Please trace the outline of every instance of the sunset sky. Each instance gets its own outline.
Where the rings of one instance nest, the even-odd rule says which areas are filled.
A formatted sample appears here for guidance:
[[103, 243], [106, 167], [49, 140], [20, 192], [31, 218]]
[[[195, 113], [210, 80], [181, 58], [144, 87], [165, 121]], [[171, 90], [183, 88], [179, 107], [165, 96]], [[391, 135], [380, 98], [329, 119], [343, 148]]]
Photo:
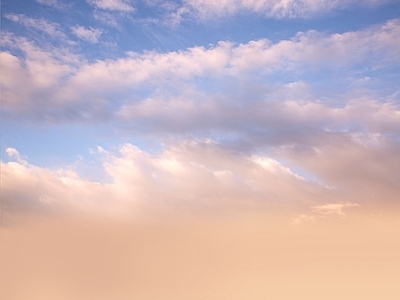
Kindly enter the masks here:
[[[137, 263], [159, 259], [161, 269], [170, 270], [174, 262], [146, 249], [159, 241], [170, 253], [178, 232], [183, 235], [176, 260], [182, 263], [205, 238], [209, 249], [181, 273], [156, 277], [162, 296], [150, 288], [152, 276], [160, 270], [151, 264], [153, 275], [145, 274], [140, 292], [135, 294], [124, 284], [117, 287], [140, 299], [264, 299], [261, 282], [284, 261], [291, 261], [287, 277], [278, 275], [278, 285], [284, 286], [300, 274], [304, 261], [314, 261], [311, 253], [305, 260], [292, 251], [289, 260], [279, 254], [288, 247], [306, 249], [322, 237], [323, 246], [311, 248], [314, 254], [323, 253], [315, 272], [308, 273], [310, 282], [335, 261], [341, 261], [349, 279], [357, 271], [359, 258], [374, 264], [363, 268], [363, 275], [378, 272], [383, 278], [400, 279], [400, 260], [395, 254], [400, 248], [398, 215], [400, 208], [400, 2], [395, 0], [79, 0], [1, 0], [1, 222], [5, 232], [0, 238], [9, 237], [9, 230], [20, 230], [7, 253], [22, 243], [28, 248], [27, 233], [18, 227], [30, 219], [35, 223], [74, 220], [100, 222], [89, 232], [105, 232], [103, 238], [119, 234], [129, 240], [144, 239], [145, 248], [135, 249]], [[382, 279], [381, 286], [394, 293], [378, 298], [381, 290], [368, 284], [375, 281], [368, 276], [355, 282], [353, 286], [370, 286], [363, 299], [397, 299], [390, 280]], [[9, 299], [46, 299], [41, 292], [47, 290], [45, 280], [27, 295], [10, 290]], [[265, 234], [277, 242], [272, 258], [260, 258]], [[195, 270], [200, 278], [210, 270], [210, 278], [226, 278], [219, 284], [210, 279], [202, 284], [185, 281]], [[76, 224], [68, 232], [75, 243], [83, 233]], [[212, 260], [226, 255], [226, 267], [212, 268]], [[60, 237], [54, 231], [43, 233], [40, 226], [32, 236]], [[77, 292], [58, 299], [93, 299]], [[26, 255], [32, 266], [40, 265], [40, 259], [31, 253]], [[340, 243], [331, 242], [319, 228], [326, 228]], [[241, 290], [241, 269], [251, 275]], [[47, 242], [34, 248], [39, 252], [50, 251]], [[336, 268], [329, 276], [336, 280], [343, 274]], [[333, 261], [323, 255], [339, 248]], [[255, 267], [258, 256], [269, 271]], [[133, 274], [129, 268], [120, 275], [124, 280]], [[130, 257], [112, 248], [112, 256]], [[68, 290], [53, 284], [55, 294]], [[389, 250], [374, 247], [383, 241]], [[358, 245], [351, 234], [356, 232], [361, 241]], [[239, 260], [251, 252], [256, 258]], [[313, 237], [308, 245], [300, 236]], [[330, 288], [327, 276], [321, 285]], [[93, 286], [108, 278], [94, 279]], [[96, 248], [96, 239], [86, 249]], [[371, 252], [360, 254], [365, 245]], [[55, 270], [39, 269], [47, 275]], [[375, 263], [387, 255], [384, 264]], [[343, 245], [350, 241], [349, 253]], [[250, 248], [239, 248], [248, 242]], [[369, 241], [367, 231], [374, 237]], [[352, 295], [357, 299], [357, 288]]]

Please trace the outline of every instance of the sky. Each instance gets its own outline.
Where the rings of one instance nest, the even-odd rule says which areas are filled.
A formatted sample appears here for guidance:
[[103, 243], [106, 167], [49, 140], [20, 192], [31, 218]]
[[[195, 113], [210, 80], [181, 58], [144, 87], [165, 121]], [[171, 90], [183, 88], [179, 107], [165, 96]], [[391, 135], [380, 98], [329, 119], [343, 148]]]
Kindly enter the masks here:
[[[329, 280], [343, 284], [338, 278], [344, 269], [354, 273], [373, 274], [376, 270], [390, 279], [400, 269], [396, 252], [399, 225], [395, 217], [400, 209], [400, 0], [194, 0], [172, 1], [148, 0], [1, 0], [1, 52], [0, 56], [1, 108], [1, 223], [6, 236], [21, 225], [62, 220], [99, 223], [89, 234], [102, 236], [102, 243], [116, 232], [130, 241], [149, 235], [146, 248], [158, 241], [170, 252], [177, 250], [177, 263], [185, 264], [194, 246], [207, 242], [208, 252], [195, 258], [192, 266], [180, 273], [156, 278], [165, 299], [205, 299], [200, 294], [209, 299], [233, 299], [232, 285], [237, 287], [237, 295], [251, 295], [245, 291], [254, 290], [253, 299], [261, 299], [261, 281], [251, 280], [241, 289], [236, 283], [242, 280], [241, 268], [253, 276], [259, 273], [254, 260], [236, 260], [255, 249], [264, 267], [290, 261], [288, 275], [276, 279], [283, 286], [298, 276], [303, 260], [294, 252], [287, 258], [278, 255], [283, 248], [296, 247], [317, 255], [339, 249], [334, 259], [323, 256], [304, 284], [307, 291], [313, 290], [311, 284], [327, 266], [334, 268], [335, 262], [353, 261], [323, 279], [322, 286], [330, 287]], [[220, 278], [224, 274], [236, 274], [219, 285], [203, 282], [209, 289], [182, 280], [189, 274], [206, 274], [208, 269], [198, 267], [242, 243], [250, 245], [225, 260], [233, 268], [213, 270], [210, 278]], [[135, 262], [161, 260], [162, 270], [170, 270], [172, 262], [163, 260], [164, 251], [148, 253], [145, 247], [138, 250]], [[264, 228], [279, 228], [266, 234], [279, 245], [272, 250], [277, 260], [260, 258], [265, 239]], [[137, 299], [159, 299], [160, 295], [150, 289], [152, 275], [147, 272]], [[322, 238], [323, 246], [307, 248], [297, 237], [307, 236], [312, 246], [326, 234], [317, 231], [320, 225], [336, 238], [337, 243]], [[363, 272], [355, 262], [363, 244], [375, 249], [363, 258], [370, 263]], [[9, 299], [45, 299], [39, 287], [29, 296], [19, 294], [17, 289], [10, 291]], [[18, 232], [11, 250], [27, 242], [28, 231]], [[343, 245], [355, 238], [350, 233], [359, 232], [360, 244], [353, 243], [349, 253]], [[81, 230], [68, 228], [73, 243], [79, 243]], [[26, 251], [30, 266], [38, 266], [44, 262]], [[33, 236], [54, 238], [55, 233], [35, 229]], [[171, 245], [180, 229], [184, 231], [181, 244], [175, 249]], [[35, 250], [46, 253], [52, 246], [47, 240]], [[382, 278], [381, 287], [394, 292], [394, 285]], [[363, 293], [377, 300], [380, 288]], [[371, 277], [355, 282], [353, 286], [367, 286]], [[76, 286], [77, 294], [66, 294], [65, 299], [75, 299], [83, 290]], [[133, 295], [128, 287], [110, 284], [109, 292], [118, 287]], [[391, 259], [374, 266], [386, 251]], [[389, 250], [375, 247], [383, 238]], [[114, 249], [107, 255], [128, 258]], [[99, 234], [116, 222], [125, 224]], [[373, 232], [371, 240], [363, 239], [367, 231]], [[125, 226], [136, 228], [134, 233], [126, 233]], [[269, 271], [256, 278], [271, 278]], [[95, 285], [110, 278], [93, 279]], [[97, 248], [97, 239], [87, 249]], [[61, 263], [64, 249], [55, 261]], [[79, 268], [67, 274], [72, 279]], [[45, 272], [44, 278], [54, 270], [50, 267]], [[258, 236], [249, 242], [247, 234]], [[22, 283], [29, 290], [28, 278]], [[131, 268], [121, 273], [132, 275]]]

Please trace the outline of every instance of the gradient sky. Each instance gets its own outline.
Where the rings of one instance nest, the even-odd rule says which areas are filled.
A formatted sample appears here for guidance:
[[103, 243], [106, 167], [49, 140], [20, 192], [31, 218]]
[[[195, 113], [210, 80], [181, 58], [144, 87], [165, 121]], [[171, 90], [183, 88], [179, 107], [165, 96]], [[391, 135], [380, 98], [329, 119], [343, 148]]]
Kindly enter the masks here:
[[96, 0], [78, 1], [39, 0], [13, 1], [3, 0], [2, 4], [1, 101], [1, 149], [3, 210], [4, 214], [64, 212], [71, 208], [120, 212], [135, 211], [144, 205], [163, 210], [196, 209], [220, 209], [227, 206], [291, 207], [304, 219], [326, 214], [342, 215], [348, 209], [398, 208], [400, 191], [400, 51], [400, 1], [307, 0], [299, 1], [268, 0], [250, 1], [229, 0], [221, 1]]
[[69, 206], [126, 212], [141, 206], [206, 209], [239, 204], [300, 209], [304, 218], [313, 218], [319, 214], [339, 214], [351, 207], [398, 207], [400, 191], [400, 95], [399, 90], [400, 36], [399, 1], [306, 0], [302, 1], [265, 0], [253, 1], [226, 0], [222, 1], [145, 1], [111, 0], [63, 1], [54, 0], [18, 1], [3, 0], [2, 5], [1, 100], [1, 147], [3, 212], [13, 214], [24, 212], [66, 211]]
[[0, 298], [9, 300], [100, 299], [176, 300], [199, 299], [221, 300], [308, 299], [399, 299], [400, 259], [400, 0], [72, 0], [1, 0], [1, 171]]

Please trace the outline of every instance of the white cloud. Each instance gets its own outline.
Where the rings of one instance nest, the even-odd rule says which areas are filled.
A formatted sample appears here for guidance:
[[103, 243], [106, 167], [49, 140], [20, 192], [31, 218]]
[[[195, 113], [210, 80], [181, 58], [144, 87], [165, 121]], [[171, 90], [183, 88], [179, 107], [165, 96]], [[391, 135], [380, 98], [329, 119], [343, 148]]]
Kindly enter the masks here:
[[[148, 52], [142, 54], [132, 53], [130, 57], [116, 60], [103, 61], [87, 66], [83, 66], [74, 79], [75, 84], [88, 84], [87, 80], [97, 81], [96, 85], [106, 88], [110, 86], [118, 87], [151, 81], [158, 86], [164, 82], [168, 82], [174, 79], [189, 80], [201, 76], [216, 78], [222, 75], [238, 75], [244, 72], [256, 71], [270, 74], [277, 71], [296, 72], [301, 73], [304, 67], [315, 70], [326, 67], [334, 69], [371, 63], [375, 65], [400, 62], [400, 56], [397, 50], [400, 46], [399, 40], [400, 32], [400, 23], [398, 19], [387, 23], [381, 27], [373, 28], [362, 31], [326, 36], [313, 32], [299, 34], [291, 40], [286, 40], [273, 44], [267, 40], [250, 41], [249, 43], [236, 46], [228, 42], [221, 42], [217, 45], [208, 49], [201, 47], [193, 47], [184, 51], [164, 53]], [[371, 54], [378, 60], [370, 61]]]
[[88, 3], [100, 9], [114, 11], [130, 12], [135, 10], [131, 5], [131, 1], [129, 0], [87, 0]]
[[355, 207], [359, 208], [360, 206], [359, 204], [350, 202], [349, 201], [344, 203], [328, 203], [320, 205], [313, 206], [309, 209], [311, 209], [312, 214], [298, 214], [292, 218], [292, 225], [298, 225], [310, 222], [314, 222], [320, 219], [328, 217], [337, 217], [344, 218], [347, 216], [343, 210], [349, 208], [355, 208]]
[[36, 2], [38, 2], [40, 4], [51, 6], [56, 6], [58, 1], [56, 0], [36, 0]]
[[48, 6], [54, 8], [61, 10], [63, 10], [68, 8], [72, 5], [68, 4], [64, 3], [66, 2], [61, 2], [57, 0], [36, 0], [36, 2], [42, 5]]
[[390, 0], [385, 1], [371, 0], [356, 1], [354, 0], [340, 0], [336, 1], [324, 0], [224, 0], [220, 1], [208, 0], [185, 0], [184, 5], [202, 19], [209, 19], [216, 16], [224, 17], [245, 12], [253, 12], [275, 18], [304, 18], [324, 14], [333, 10], [342, 9], [354, 6], [378, 6], [388, 2], [394, 2]]
[[5, 150], [7, 154], [10, 158], [15, 158], [18, 162], [19, 163], [23, 165], [27, 165], [27, 162], [20, 154], [15, 148], [8, 148]]
[[76, 25], [78, 26], [71, 27], [71, 29], [76, 36], [81, 39], [93, 44], [98, 43], [98, 40], [100, 36], [100, 35], [104, 32], [100, 29], [89, 27], [91, 28], [87, 29], [83, 26]]
[[211, 141], [191, 141], [169, 145], [161, 154], [152, 155], [130, 144], [122, 145], [117, 153], [102, 153], [104, 161], [104, 170], [111, 178], [110, 183], [100, 183], [83, 179], [76, 170], [70, 167], [58, 170], [49, 170], [20, 161], [18, 152], [14, 149], [8, 149], [9, 154], [17, 158], [17, 162], [2, 163], [2, 195], [4, 211], [16, 214], [28, 211], [44, 213], [51, 207], [54, 212], [76, 210], [117, 213], [122, 214], [147, 208], [170, 209], [179, 211], [183, 206], [185, 210], [232, 208], [239, 205], [244, 207], [255, 205], [273, 207], [300, 203], [315, 193], [321, 193], [324, 189], [316, 185], [299, 179], [275, 160], [273, 171], [254, 162], [251, 157], [230, 153]]
[[[165, 53], [150, 52], [130, 53], [126, 58], [89, 62], [56, 48], [44, 49], [27, 40], [4, 33], [1, 38], [4, 49], [11, 49], [1, 53], [2, 108], [7, 118], [38, 121], [67, 122], [74, 120], [100, 122], [106, 118], [143, 136], [148, 134], [161, 139], [167, 136], [176, 138], [213, 136], [224, 147], [246, 153], [244, 157], [224, 152], [217, 147], [205, 146], [199, 156], [195, 155], [200, 144], [180, 150], [173, 148], [159, 156], [146, 153], [131, 146], [122, 147], [120, 154], [109, 154], [105, 169], [114, 180], [113, 185], [99, 187], [120, 199], [133, 195], [138, 199], [159, 199], [161, 194], [171, 195], [170, 199], [197, 198], [214, 200], [219, 199], [278, 199], [283, 190], [282, 199], [306, 199], [308, 183], [294, 172], [278, 163], [282, 159], [314, 176], [324, 193], [317, 192], [309, 197], [328, 195], [327, 203], [335, 203], [330, 194], [342, 192], [346, 195], [341, 201], [351, 203], [379, 198], [384, 203], [394, 203], [399, 193], [400, 166], [398, 161], [400, 128], [400, 106], [392, 84], [388, 82], [381, 91], [371, 93], [367, 86], [360, 90], [359, 84], [348, 87], [338, 95], [330, 95], [328, 101], [322, 100], [326, 92], [318, 93], [316, 86], [303, 80], [269, 83], [283, 74], [302, 74], [304, 69], [328, 72], [346, 78], [347, 73], [365, 79], [363, 70], [398, 65], [400, 61], [399, 50], [400, 20], [392, 20], [382, 25], [354, 32], [330, 35], [314, 32], [300, 33], [292, 39], [275, 43], [265, 40], [260, 40], [238, 45], [223, 41], [209, 48], [195, 47], [180, 51]], [[61, 179], [51, 173], [63, 185], [84, 186], [89, 183], [65, 176]], [[56, 194], [46, 191], [37, 196], [44, 203], [63, 203], [56, 200]], [[205, 156], [204, 149], [209, 149], [218, 160], [203, 161]], [[148, 97], [131, 96], [150, 89]], [[18, 57], [10, 51], [17, 48], [25, 54]], [[266, 149], [271, 152], [267, 155], [252, 156]], [[318, 206], [320, 201], [309, 205]], [[271, 188], [266, 182], [273, 183]]]
[[102, 10], [95, 10], [93, 14], [93, 15], [95, 18], [95, 19], [108, 25], [109, 26], [118, 28], [119, 24], [118, 20], [118, 16], [111, 12]]
[[50, 36], [54, 38], [61, 38], [66, 39], [65, 35], [62, 31], [59, 24], [52, 22], [49, 21], [45, 19], [38, 19], [27, 17], [26, 15], [22, 14], [6, 14], [5, 17], [10, 20], [14, 22], [20, 23], [22, 25], [26, 27], [31, 28], [42, 31], [46, 33]]
[[[332, 189], [327, 189], [322, 185], [308, 181], [275, 159], [268, 156], [256, 156], [233, 151], [209, 140], [191, 140], [180, 142], [170, 142], [163, 150], [156, 154], [148, 153], [131, 144], [125, 144], [119, 147], [118, 151], [106, 151], [99, 146], [96, 154], [102, 158], [103, 170], [109, 177], [108, 182], [98, 182], [83, 178], [75, 166], [69, 166], [56, 170], [46, 169], [30, 164], [13, 148], [7, 149], [7, 153], [17, 161], [1, 162], [2, 174], [2, 192], [3, 210], [8, 214], [22, 214], [28, 212], [41, 214], [66, 213], [98, 213], [116, 215], [120, 217], [136, 217], [148, 211], [193, 212], [207, 210], [211, 211], [256, 208], [272, 210], [284, 208], [287, 213], [294, 213], [293, 223], [298, 224], [308, 221], [313, 221], [327, 217], [344, 217], [347, 209], [360, 207], [367, 209], [373, 207], [385, 208], [387, 204], [394, 205], [398, 199], [398, 187], [388, 184], [388, 179], [383, 179], [379, 182], [369, 182], [369, 177], [374, 173], [355, 173], [342, 178], [342, 182], [326, 180], [336, 186]], [[327, 157], [323, 160], [315, 157], [314, 167], [310, 162], [302, 169], [312, 172], [316, 170], [315, 165], [325, 168], [328, 162], [334, 160], [334, 165], [329, 165], [330, 172], [336, 172], [336, 166], [348, 164], [350, 169], [358, 167], [336, 157]], [[364, 186], [369, 185], [371, 190], [361, 189], [356, 185], [345, 185], [349, 178], [357, 176]], [[391, 170], [382, 164], [388, 174], [396, 172], [398, 166], [394, 165]], [[367, 198], [372, 189], [376, 198]], [[349, 145], [340, 145], [343, 149]], [[298, 160], [304, 160], [300, 154]], [[275, 157], [280, 154], [274, 151]], [[324, 174], [314, 172], [318, 176]], [[310, 213], [303, 212], [311, 209]], [[340, 196], [340, 203], [336, 200]]]
[[[400, 20], [392, 20], [382, 25], [358, 31], [340, 34], [326, 35], [312, 31], [305, 33], [300, 33], [290, 40], [284, 40], [274, 44], [267, 40], [251, 41], [245, 44], [235, 45], [229, 42], [221, 42], [208, 48], [194, 47], [181, 51], [165, 53], [158, 53], [154, 51], [142, 53], [129, 53], [128, 57], [116, 59], [100, 60], [90, 64], [56, 48], [45, 50], [24, 39], [4, 34], [2, 38], [4, 46], [11, 48], [18, 47], [25, 52], [25, 57], [13, 58], [4, 53], [9, 58], [2, 63], [12, 63], [13, 72], [4, 77], [5, 83], [16, 82], [21, 78], [27, 80], [32, 89], [9, 88], [10, 97], [19, 97], [19, 101], [4, 100], [7, 104], [26, 102], [26, 113], [32, 112], [31, 101], [34, 94], [28, 93], [44, 88], [41, 92], [42, 98], [55, 99], [54, 105], [78, 103], [84, 99], [89, 102], [89, 107], [93, 108], [90, 98], [96, 105], [96, 110], [102, 112], [101, 105], [111, 100], [118, 105], [118, 99], [130, 99], [132, 91], [151, 86], [156, 87], [155, 91], [168, 94], [170, 90], [180, 84], [182, 93], [178, 97], [186, 98], [184, 102], [192, 96], [185, 94], [188, 86], [195, 86], [200, 77], [217, 82], [229, 79], [241, 83], [245, 77], [273, 76], [281, 72], [293, 75], [300, 75], [304, 72], [315, 72], [328, 69], [330, 73], [339, 70], [344, 71], [359, 67], [377, 69], [400, 63], [400, 55], [398, 51], [400, 47]], [[145, 104], [149, 110], [151, 102], [155, 105], [158, 100], [149, 99], [138, 104], [133, 103], [120, 107], [116, 106], [119, 116], [129, 117], [137, 107], [143, 109]], [[75, 33], [94, 43], [100, 34], [99, 30], [75, 27]], [[295, 97], [307, 87], [298, 85], [283, 87], [287, 96], [289, 90], [298, 90], [290, 97]], [[18, 112], [23, 106], [6, 105], [5, 109], [11, 112], [16, 108]], [[309, 108], [319, 109], [323, 106], [310, 103]], [[199, 92], [191, 92], [198, 97], [206, 91]], [[186, 107], [192, 107], [191, 102], [187, 101]], [[391, 119], [396, 123], [397, 117]]]
[[332, 215], [345, 216], [345, 214], [343, 211], [344, 208], [354, 207], [358, 207], [360, 205], [356, 203], [347, 202], [345, 203], [331, 203], [315, 206], [311, 208], [313, 212], [322, 215]]

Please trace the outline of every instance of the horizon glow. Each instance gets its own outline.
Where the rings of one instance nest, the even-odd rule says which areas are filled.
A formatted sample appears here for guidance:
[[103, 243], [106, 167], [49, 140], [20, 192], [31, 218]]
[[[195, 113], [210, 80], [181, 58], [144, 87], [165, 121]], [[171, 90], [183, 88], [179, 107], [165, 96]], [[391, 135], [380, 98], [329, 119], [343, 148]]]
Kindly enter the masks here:
[[[109, 284], [108, 294], [91, 296], [89, 290], [75, 285], [71, 277], [79, 268], [65, 276], [77, 290], [72, 292], [57, 279], [48, 295], [63, 294], [64, 299], [100, 299], [118, 295], [112, 299], [236, 299], [264, 299], [263, 280], [272, 280], [275, 268], [281, 270], [283, 260], [296, 261], [289, 267], [288, 276], [277, 277], [279, 284], [285, 285], [285, 278], [300, 291], [294, 280], [304, 267], [311, 272], [304, 283], [308, 294], [328, 299], [323, 293], [342, 273], [336, 268], [321, 284], [320, 293], [313, 294], [311, 282], [324, 267], [323, 262], [311, 267], [315, 261], [328, 261], [330, 249], [339, 249], [332, 261], [349, 261], [348, 273], [358, 275], [357, 253], [367, 262], [365, 275], [377, 270], [386, 278], [398, 278], [399, 261], [396, 257], [400, 194], [400, 2], [396, 0], [338, 0], [257, 0], [188, 0], [176, 1], [146, 0], [4, 0], [1, 4], [1, 51], [0, 55], [1, 109], [1, 240], [10, 242], [7, 254], [25, 243], [30, 225], [34, 237], [49, 237], [63, 231], [72, 243], [79, 243], [81, 232], [100, 237], [102, 247], [105, 239], [118, 234], [130, 241], [127, 247], [151, 265], [147, 268], [141, 264], [144, 286], [151, 285], [153, 275], [161, 294], [144, 287], [137, 294], [127, 286], [134, 270], [129, 267], [117, 275], [124, 284]], [[145, 272], [167, 272], [174, 264], [159, 251], [130, 249], [147, 234], [147, 248], [160, 239], [168, 253], [174, 252], [169, 243], [178, 243], [176, 264], [184, 264], [186, 259], [193, 258], [193, 265], [173, 275], [176, 285], [166, 277]], [[226, 263], [211, 271], [213, 280], [226, 276], [221, 285], [204, 281], [205, 286], [187, 283], [188, 289], [182, 287], [187, 274], [206, 274], [200, 265], [228, 254]], [[42, 299], [51, 266], [43, 273], [43, 281], [26, 296], [11, 288], [7, 299]], [[352, 291], [354, 298], [345, 293], [347, 286], [335, 296], [347, 299], [378, 295], [381, 288]], [[304, 259], [311, 264], [302, 265], [302, 259], [296, 251], [288, 252], [288, 258], [277, 254], [288, 246], [313, 252]], [[200, 244], [203, 237], [208, 253], [194, 258], [184, 250]], [[386, 249], [378, 247], [381, 235], [393, 264], [374, 265], [373, 261], [381, 259]], [[277, 248], [264, 248], [277, 260], [260, 258], [268, 236], [277, 243]], [[395, 299], [398, 291], [389, 279], [379, 283], [391, 292], [384, 299]], [[238, 274], [242, 267], [251, 279], [234, 293], [235, 283], [246, 279]], [[257, 270], [255, 261], [248, 259], [253, 249], [267, 271]], [[92, 288], [112, 279], [93, 277], [88, 270]], [[47, 239], [35, 250], [47, 252], [52, 246]], [[32, 265], [40, 264], [29, 251], [24, 251]], [[368, 276], [354, 284], [358, 288], [371, 281]], [[366, 245], [374, 250], [364, 257], [362, 251]], [[97, 240], [86, 245], [87, 249], [97, 248]], [[152, 263], [158, 258], [162, 267], [159, 271]], [[54, 232], [42, 231], [54, 222]], [[28, 289], [29, 277], [19, 285]], [[348, 241], [352, 247], [348, 251], [341, 246]], [[241, 249], [229, 256], [231, 246]], [[182, 231], [181, 245], [174, 239]], [[299, 242], [300, 236], [307, 236], [307, 243]], [[112, 248], [110, 256], [114, 257], [119, 250]], [[237, 246], [247, 242], [252, 246], [241, 248]], [[279, 295], [279, 289], [273, 289], [270, 295]], [[368, 231], [373, 232], [370, 242], [366, 237]], [[4, 275], [0, 281], [9, 282], [10, 278]], [[120, 255], [129, 261], [129, 253]], [[55, 255], [56, 266], [62, 260]], [[230, 264], [234, 271], [229, 279]], [[253, 232], [256, 239], [248, 241]]]

